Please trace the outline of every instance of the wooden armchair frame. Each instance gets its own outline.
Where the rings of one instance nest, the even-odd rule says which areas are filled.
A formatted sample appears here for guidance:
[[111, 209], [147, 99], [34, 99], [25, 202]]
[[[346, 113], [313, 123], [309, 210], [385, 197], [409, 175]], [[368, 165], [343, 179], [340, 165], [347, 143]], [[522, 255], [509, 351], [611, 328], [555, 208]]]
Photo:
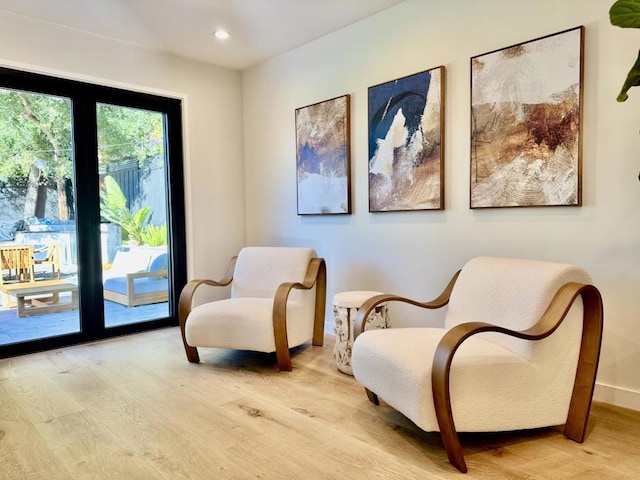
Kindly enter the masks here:
[[[449, 380], [451, 365], [455, 352], [466, 339], [480, 332], [496, 332], [527, 340], [541, 340], [552, 334], [560, 325], [578, 296], [583, 299], [583, 328], [578, 362], [573, 390], [568, 413], [564, 428], [564, 435], [580, 444], [584, 441], [594, 388], [601, 346], [603, 325], [603, 307], [601, 295], [594, 285], [576, 283], [567, 283], [560, 288], [537, 323], [528, 329], [521, 331], [516, 331], [488, 323], [478, 322], [463, 323], [453, 327], [444, 335], [436, 349], [432, 367], [432, 388], [436, 415], [444, 447], [450, 463], [463, 473], [468, 471], [453, 418]], [[371, 311], [379, 304], [393, 301], [408, 303], [422, 308], [435, 309], [440, 308], [448, 304], [454, 286], [460, 272], [457, 272], [442, 293], [432, 302], [420, 302], [403, 297], [384, 294], [373, 297], [363, 304], [356, 317], [354, 329], [355, 337], [364, 331], [365, 320]], [[376, 394], [365, 388], [369, 400], [379, 406], [379, 400]]]
[[158, 278], [167, 277], [168, 270], [160, 270], [139, 272], [129, 273], [125, 274], [126, 282], [126, 293], [124, 294], [107, 289], [103, 289], [103, 293], [104, 299], [130, 307], [155, 303], [168, 302], [168, 290], [165, 283], [164, 288], [155, 291], [142, 293], [135, 293], [135, 280], [142, 278]]
[[11, 278], [15, 269], [15, 280], [19, 282], [34, 282], [34, 270], [33, 249], [33, 245], [6, 245], [0, 247], [0, 285], [3, 285], [3, 270], [9, 270], [9, 280]]
[[[61, 276], [61, 272], [59, 251], [59, 247], [57, 243], [47, 245], [34, 250], [34, 261], [33, 259], [34, 266], [41, 265], [51, 265], [52, 269], [52, 279], [56, 278], [59, 280]], [[46, 255], [44, 259], [38, 260], [35, 258], [35, 254], [39, 253], [45, 251], [46, 251]]]
[[[326, 266], [323, 258], [316, 257], [311, 259], [303, 282], [288, 282], [280, 284], [275, 295], [273, 309], [273, 325], [277, 363], [280, 371], [291, 371], [292, 367], [286, 327], [286, 307], [288, 298], [292, 289], [303, 289], [308, 290], [316, 286], [315, 299], [314, 327], [312, 343], [315, 346], [323, 346], [326, 297]], [[230, 261], [226, 271], [222, 279], [218, 281], [207, 279], [197, 279], [189, 281], [180, 294], [178, 309], [180, 327], [184, 347], [189, 362], [196, 363], [200, 361], [197, 348], [187, 344], [185, 330], [186, 320], [192, 308], [193, 297], [196, 291], [201, 285], [216, 286], [228, 286], [233, 280], [237, 256], [233, 256]]]

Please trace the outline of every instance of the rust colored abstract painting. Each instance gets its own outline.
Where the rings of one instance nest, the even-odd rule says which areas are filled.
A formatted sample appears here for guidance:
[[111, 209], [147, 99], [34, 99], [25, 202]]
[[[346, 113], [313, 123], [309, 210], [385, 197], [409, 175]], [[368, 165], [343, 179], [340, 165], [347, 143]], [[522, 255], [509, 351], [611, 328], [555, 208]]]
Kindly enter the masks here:
[[581, 123], [584, 27], [576, 28], [471, 58], [471, 141], [470, 208], [534, 206], [581, 206]]

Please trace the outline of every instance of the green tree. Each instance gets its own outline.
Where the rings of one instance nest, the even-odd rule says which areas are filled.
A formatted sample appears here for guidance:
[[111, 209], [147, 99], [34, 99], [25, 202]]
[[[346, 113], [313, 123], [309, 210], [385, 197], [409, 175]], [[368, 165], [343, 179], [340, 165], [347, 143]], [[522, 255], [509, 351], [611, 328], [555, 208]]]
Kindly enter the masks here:
[[104, 166], [126, 159], [135, 159], [140, 163], [163, 152], [163, 117], [160, 113], [124, 107], [100, 104], [97, 108], [98, 141], [99, 147], [98, 153], [100, 165]]
[[22, 179], [28, 176], [33, 164], [38, 164], [43, 176], [55, 179], [58, 191], [58, 205], [61, 219], [68, 219], [68, 202], [66, 197], [65, 178], [71, 177], [71, 148], [70, 103], [67, 99], [51, 96], [37, 95], [11, 90], [0, 89], [0, 181], [10, 184], [20, 184]]
[[[39, 181], [54, 180], [57, 186], [59, 218], [68, 219], [70, 210], [65, 187], [66, 179], [72, 179], [73, 167], [71, 112], [71, 101], [65, 98], [6, 89], [0, 89], [0, 185], [18, 186], [27, 184], [34, 165], [38, 166], [40, 173]], [[96, 113], [97, 117], [99, 146], [98, 154], [101, 167], [112, 163], [133, 158], [141, 162], [162, 152], [163, 146], [163, 117], [156, 112], [98, 104]], [[32, 175], [31, 182], [38, 178]]]

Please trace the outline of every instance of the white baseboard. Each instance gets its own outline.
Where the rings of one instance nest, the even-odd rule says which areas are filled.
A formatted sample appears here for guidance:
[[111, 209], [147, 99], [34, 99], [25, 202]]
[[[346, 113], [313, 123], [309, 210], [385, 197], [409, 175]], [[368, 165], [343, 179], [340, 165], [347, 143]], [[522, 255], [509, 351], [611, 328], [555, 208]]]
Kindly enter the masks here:
[[640, 411], [640, 392], [603, 384], [596, 383], [593, 400], [603, 402], [630, 409]]

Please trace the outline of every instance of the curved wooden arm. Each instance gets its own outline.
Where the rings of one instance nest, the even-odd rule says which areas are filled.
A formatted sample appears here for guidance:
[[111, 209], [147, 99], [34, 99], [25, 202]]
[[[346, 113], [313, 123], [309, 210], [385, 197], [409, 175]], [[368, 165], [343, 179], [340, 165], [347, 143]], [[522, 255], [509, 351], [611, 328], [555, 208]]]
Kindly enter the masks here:
[[222, 279], [217, 281], [206, 279], [196, 279], [189, 281], [182, 290], [179, 298], [178, 311], [179, 322], [184, 348], [189, 362], [195, 363], [199, 363], [199, 356], [196, 348], [188, 345], [186, 341], [185, 328], [187, 318], [191, 311], [193, 297], [196, 291], [201, 285], [216, 286], [227, 286], [232, 282], [237, 258], [237, 256], [233, 256], [230, 260], [225, 273]]
[[324, 259], [316, 257], [311, 259], [303, 282], [287, 282], [280, 285], [276, 292], [273, 308], [273, 324], [277, 362], [280, 370], [288, 371], [292, 370], [286, 327], [286, 308], [289, 295], [292, 289], [303, 289], [308, 290], [316, 286], [314, 322], [313, 345], [321, 346], [323, 342], [326, 296], [326, 267]]
[[449, 382], [451, 365], [455, 352], [466, 339], [480, 332], [496, 332], [527, 340], [539, 340], [547, 337], [555, 331], [563, 321], [576, 298], [580, 295], [583, 301], [583, 324], [581, 344], [574, 387], [564, 432], [567, 437], [579, 442], [584, 440], [596, 375], [601, 343], [603, 323], [603, 309], [601, 295], [594, 285], [567, 283], [559, 289], [539, 321], [529, 329], [517, 331], [486, 323], [474, 322], [457, 325], [447, 332], [440, 342], [435, 353], [432, 370], [432, 386], [436, 415], [444, 445], [450, 462], [463, 473], [467, 470], [452, 414]]
[[420, 302], [408, 298], [390, 294], [377, 295], [366, 300], [359, 309], [354, 322], [354, 342], [359, 334], [363, 332], [366, 326], [365, 320], [374, 308], [379, 305], [387, 302], [396, 301], [410, 304], [418, 307], [430, 309], [438, 309], [448, 304], [452, 290], [461, 271], [457, 271], [441, 294], [435, 299], [429, 302]]

